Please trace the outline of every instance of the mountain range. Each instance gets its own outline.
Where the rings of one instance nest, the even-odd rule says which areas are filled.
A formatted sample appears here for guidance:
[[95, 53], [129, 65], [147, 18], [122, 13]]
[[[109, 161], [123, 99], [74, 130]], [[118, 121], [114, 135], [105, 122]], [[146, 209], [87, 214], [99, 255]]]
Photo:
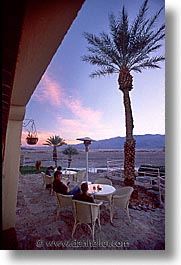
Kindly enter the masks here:
[[[155, 134], [146, 134], [144, 135], [134, 135], [134, 139], [136, 140], [136, 149], [161, 149], [165, 148], [165, 135]], [[91, 149], [123, 149], [124, 147], [125, 137], [121, 137], [119, 136], [117, 137], [111, 138], [109, 139], [99, 140], [91, 143], [90, 148]], [[78, 149], [83, 149], [85, 148], [83, 144], [78, 144], [73, 146], [77, 148]]]
[[[134, 139], [136, 140], [136, 149], [144, 149], [148, 150], [157, 149], [164, 149], [165, 147], [165, 135], [155, 134], [147, 134], [143, 135], [134, 135]], [[90, 151], [92, 149], [104, 150], [109, 149], [114, 150], [119, 149], [117, 150], [124, 149], [124, 147], [125, 137], [119, 137], [121, 136], [116, 137], [107, 139], [99, 140], [91, 143], [89, 147]], [[81, 144], [77, 144], [71, 145], [74, 147], [80, 150], [84, 150], [85, 148], [84, 144], [82, 142]], [[45, 146], [35, 146], [31, 149], [35, 150], [36, 149], [48, 149], [53, 147]], [[64, 145], [60, 147], [58, 147], [58, 150], [63, 150], [67, 147]], [[22, 146], [21, 149], [26, 149], [30, 150], [32, 146], [28, 147]]]

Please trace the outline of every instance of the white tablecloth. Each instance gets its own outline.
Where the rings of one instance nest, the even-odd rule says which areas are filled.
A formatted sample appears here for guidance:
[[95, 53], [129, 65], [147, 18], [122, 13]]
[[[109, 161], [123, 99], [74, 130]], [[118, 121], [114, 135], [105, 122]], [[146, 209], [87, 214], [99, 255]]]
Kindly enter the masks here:
[[[110, 195], [114, 193], [116, 189], [113, 186], [104, 184], [89, 184], [88, 186], [89, 188], [88, 193], [91, 194], [98, 196], [105, 196]], [[101, 187], [101, 190], [98, 190], [97, 188], [98, 186]], [[96, 189], [94, 192], [93, 187], [96, 187]]]

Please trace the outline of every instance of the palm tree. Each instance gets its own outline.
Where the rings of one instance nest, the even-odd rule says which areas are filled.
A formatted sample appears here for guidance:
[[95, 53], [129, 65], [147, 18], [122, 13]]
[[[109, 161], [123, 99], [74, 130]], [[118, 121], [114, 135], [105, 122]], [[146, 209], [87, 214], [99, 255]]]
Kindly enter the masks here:
[[103, 76], [107, 74], [118, 74], [118, 82], [120, 91], [123, 93], [123, 100], [125, 112], [126, 139], [124, 145], [124, 176], [126, 185], [134, 185], [135, 175], [134, 176], [135, 156], [135, 150], [136, 142], [133, 136], [133, 131], [134, 125], [130, 97], [130, 92], [133, 88], [131, 71], [140, 72], [144, 69], [149, 68], [160, 68], [159, 63], [165, 60], [164, 56], [154, 55], [154, 52], [158, 51], [162, 45], [161, 41], [163, 40], [165, 35], [164, 32], [165, 26], [164, 24], [155, 29], [155, 25], [163, 8], [162, 8], [151, 18], [146, 18], [146, 13], [148, 9], [148, 0], [145, 0], [141, 7], [137, 16], [131, 25], [129, 25], [128, 16], [124, 6], [123, 7], [119, 17], [117, 19], [112, 13], [109, 17], [110, 33], [109, 35], [103, 32], [98, 37], [93, 34], [88, 33], [84, 33], [84, 35], [87, 40], [89, 45], [88, 48], [89, 54], [82, 57], [83, 61], [88, 62], [99, 67], [99, 69], [93, 72], [90, 76], [91, 78]]
[[79, 153], [77, 149], [72, 147], [70, 144], [65, 150], [64, 148], [63, 154], [68, 155], [68, 168], [70, 168], [72, 160], [72, 156], [75, 155], [77, 155]]
[[53, 146], [53, 160], [55, 163], [55, 167], [57, 167], [57, 147], [67, 144], [66, 143], [64, 139], [59, 137], [59, 136], [56, 135], [54, 136], [49, 137], [43, 145]]

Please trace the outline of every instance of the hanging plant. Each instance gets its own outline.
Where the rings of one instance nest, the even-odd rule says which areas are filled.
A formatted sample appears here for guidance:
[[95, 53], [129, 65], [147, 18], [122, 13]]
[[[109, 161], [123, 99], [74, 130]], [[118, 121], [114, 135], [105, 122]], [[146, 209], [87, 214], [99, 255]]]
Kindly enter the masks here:
[[38, 139], [35, 125], [34, 120], [30, 119], [26, 119], [28, 120], [24, 120], [28, 123], [24, 123], [23, 126], [26, 127], [30, 125], [30, 129], [28, 130], [28, 134], [26, 138], [26, 141], [28, 145], [36, 145], [38, 141]]
[[27, 144], [32, 145], [33, 145], [37, 144], [38, 140], [38, 137], [34, 134], [29, 132], [27, 138], [26, 136], [26, 140]]

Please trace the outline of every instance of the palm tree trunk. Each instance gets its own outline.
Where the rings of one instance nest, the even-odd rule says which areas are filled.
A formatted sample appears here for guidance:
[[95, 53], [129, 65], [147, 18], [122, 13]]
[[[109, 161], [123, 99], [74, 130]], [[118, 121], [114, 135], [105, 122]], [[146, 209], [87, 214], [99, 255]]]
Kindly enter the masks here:
[[53, 160], [55, 163], [55, 167], [57, 167], [57, 149], [55, 145], [53, 148]]
[[68, 168], [70, 168], [72, 160], [72, 158], [70, 156], [68, 159]]
[[129, 93], [132, 89], [132, 82], [133, 78], [130, 73], [128, 68], [127, 67], [123, 65], [120, 72], [118, 80], [119, 85], [119, 89], [123, 92], [123, 99], [125, 110], [125, 115], [126, 135], [126, 140], [124, 144], [124, 179], [125, 185], [133, 186], [134, 184], [135, 176], [134, 172], [135, 162], [135, 148], [136, 142], [134, 138], [133, 137], [133, 127], [134, 129], [131, 103]]
[[122, 89], [123, 94], [123, 98], [125, 110], [125, 114], [126, 132], [126, 140], [124, 144], [124, 179], [125, 185], [133, 186], [134, 185], [135, 177], [135, 173], [134, 175], [135, 169], [135, 150], [136, 142], [134, 138], [133, 137], [133, 127], [134, 129], [132, 111], [130, 98], [129, 93], [129, 89], [124, 89], [123, 91]]

